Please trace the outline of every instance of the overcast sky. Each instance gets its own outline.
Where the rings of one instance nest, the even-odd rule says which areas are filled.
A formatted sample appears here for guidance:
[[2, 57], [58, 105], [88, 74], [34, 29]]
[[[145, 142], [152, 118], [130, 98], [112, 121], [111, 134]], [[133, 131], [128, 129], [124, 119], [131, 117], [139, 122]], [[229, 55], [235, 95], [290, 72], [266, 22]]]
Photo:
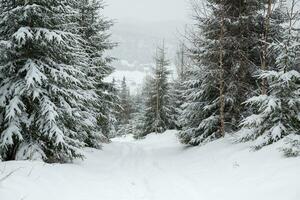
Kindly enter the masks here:
[[105, 0], [107, 6], [105, 10], [105, 15], [110, 18], [121, 21], [133, 19], [141, 21], [156, 21], [179, 20], [187, 20], [189, 12], [189, 0]]

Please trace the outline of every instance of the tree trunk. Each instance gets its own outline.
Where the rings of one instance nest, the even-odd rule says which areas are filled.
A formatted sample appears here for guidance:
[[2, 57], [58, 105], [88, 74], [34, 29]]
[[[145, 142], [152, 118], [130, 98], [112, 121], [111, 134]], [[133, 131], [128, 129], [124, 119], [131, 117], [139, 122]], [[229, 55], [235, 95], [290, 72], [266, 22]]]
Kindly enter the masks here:
[[159, 84], [160, 76], [159, 69], [160, 71], [159, 66], [160, 68], [159, 63], [157, 63], [156, 66], [156, 77], [157, 75], [156, 80], [156, 96], [157, 94], [156, 99], [156, 125], [155, 130], [157, 135], [158, 133], [158, 129], [159, 113], [159, 95], [160, 97], [159, 90]]
[[[263, 43], [262, 57], [261, 70], [266, 71], [264, 70], [268, 70], [267, 56], [268, 52], [268, 39], [270, 24], [270, 18], [272, 11], [272, 0], [268, 0], [268, 4], [267, 13], [265, 18], [264, 25]], [[264, 79], [262, 81], [262, 94], [265, 95], [267, 94], [267, 81], [268, 80]]]
[[220, 100], [220, 133], [223, 138], [225, 135], [225, 113], [224, 115], [225, 107], [225, 103], [224, 92], [225, 88], [224, 75], [224, 65], [223, 61], [224, 55], [224, 49], [223, 45], [224, 41], [224, 10], [222, 10], [221, 17], [221, 24], [220, 29], [221, 27], [219, 42], [220, 42], [219, 57], [219, 82]]

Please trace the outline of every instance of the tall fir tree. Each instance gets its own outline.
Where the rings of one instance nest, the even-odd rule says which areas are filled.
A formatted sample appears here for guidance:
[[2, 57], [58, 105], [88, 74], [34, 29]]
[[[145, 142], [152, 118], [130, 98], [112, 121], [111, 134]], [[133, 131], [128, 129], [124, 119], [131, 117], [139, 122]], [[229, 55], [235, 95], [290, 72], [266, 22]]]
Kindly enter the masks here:
[[88, 56], [88, 67], [86, 68], [86, 72], [93, 87], [87, 89], [91, 90], [91, 92], [95, 92], [96, 98], [92, 101], [86, 103], [85, 107], [82, 108], [83, 112], [88, 116], [84, 124], [89, 124], [83, 128], [88, 135], [83, 135], [86, 146], [99, 148], [102, 142], [107, 142], [109, 137], [110, 132], [112, 127], [111, 124], [114, 120], [114, 116], [113, 114], [115, 101], [117, 97], [114, 92], [114, 85], [103, 80], [112, 73], [114, 69], [111, 65], [112, 58], [103, 55], [108, 50], [112, 49], [114, 45], [109, 39], [110, 35], [108, 32], [113, 24], [112, 21], [106, 19], [102, 14], [104, 8], [104, 4], [102, 0], [79, 0], [79, 8], [80, 14], [79, 18], [80, 32], [85, 42], [84, 45], [85, 50]]
[[187, 53], [187, 49], [186, 45], [182, 42], [179, 47], [176, 54], [176, 59], [175, 64], [176, 62], [176, 67], [177, 77], [170, 84], [170, 105], [172, 105], [172, 115], [171, 119], [174, 123], [173, 122], [174, 127], [171, 128], [181, 129], [181, 125], [179, 119], [182, 113], [182, 104], [183, 106], [185, 100], [184, 96], [185, 90], [184, 83], [186, 80], [186, 73], [189, 65], [188, 60]]
[[109, 36], [107, 32], [112, 23], [99, 14], [103, 8], [103, 2], [94, 0], [90, 1], [46, 1], [42, 0], [26, 1], [9, 1], [3, 0], [0, 4], [1, 9], [0, 34], [1, 55], [0, 60], [1, 71], [0, 84], [1, 98], [0, 102], [1, 122], [0, 153], [3, 159], [7, 160], [14, 159], [32, 159], [41, 158], [49, 162], [66, 162], [78, 157], [82, 157], [79, 148], [83, 146], [98, 147], [107, 137], [108, 131], [108, 117], [112, 109], [114, 96], [112, 84], [104, 83], [103, 79], [113, 71], [110, 65], [112, 58], [104, 56], [104, 52], [112, 48], [113, 44], [108, 40]]
[[120, 105], [120, 100], [118, 94], [118, 88], [115, 79], [113, 78], [111, 85], [112, 85], [111, 90], [113, 99], [112, 97], [111, 101], [112, 105], [112, 110], [111, 108], [110, 113], [108, 118], [109, 120], [108, 125], [109, 125], [108, 129], [109, 131], [108, 138], [113, 138], [117, 135], [118, 125], [119, 122], [118, 121], [119, 111], [121, 110]]
[[142, 139], [149, 133], [144, 131], [146, 122], [147, 124], [146, 111], [147, 101], [150, 96], [152, 83], [153, 83], [153, 77], [149, 75], [147, 75], [144, 79], [142, 89], [141, 87], [141, 92], [137, 94], [136, 102], [137, 104], [136, 111], [133, 115], [133, 120], [135, 124], [134, 127], [134, 132], [133, 134], [135, 139]]
[[143, 138], [144, 130], [143, 131], [144, 126], [145, 116], [145, 98], [143, 97], [147, 96], [145, 94], [146, 89], [142, 89], [140, 93], [139, 91], [135, 96], [133, 101], [135, 106], [135, 108], [132, 114], [132, 118], [130, 121], [130, 122], [132, 125], [132, 133], [135, 139], [139, 139]]
[[146, 98], [146, 109], [145, 113], [144, 136], [152, 132], [161, 133], [168, 129], [172, 127], [172, 123], [175, 123], [171, 120], [172, 110], [170, 103], [169, 84], [168, 77], [170, 73], [167, 67], [169, 66], [169, 62], [166, 57], [166, 51], [164, 45], [162, 46], [164, 47], [158, 48], [156, 58], [155, 56], [156, 67], [155, 65], [154, 77], [150, 81], [148, 90], [149, 90], [148, 96]]
[[194, 66], [188, 70], [188, 79], [185, 84], [186, 86], [186, 101], [181, 118], [183, 129], [178, 136], [184, 144], [196, 145], [224, 136], [225, 132], [231, 132], [238, 129], [239, 122], [246, 110], [242, 103], [251, 94], [249, 94], [255, 86], [255, 81], [252, 77], [259, 63], [259, 48], [255, 48], [259, 42], [262, 30], [259, 28], [260, 12], [263, 3], [259, 1], [253, 0], [248, 1], [244, 0], [209, 0], [208, 7], [212, 10], [208, 16], [200, 16], [199, 6], [195, 5], [195, 17], [197, 24], [195, 30], [191, 34], [192, 47], [188, 50]]
[[82, 39], [77, 31], [79, 27], [77, 21], [78, 14], [76, 1], [55, 1], [35, 0], [33, 1], [1, 1], [0, 26], [0, 35], [2, 54], [0, 58], [1, 72], [0, 90], [1, 98], [0, 102], [1, 112], [0, 154], [4, 160], [17, 159], [33, 159], [38, 157], [50, 162], [65, 161], [82, 156], [77, 149], [83, 145], [78, 139], [78, 126], [85, 118], [80, 109], [85, 103], [86, 97], [94, 97], [92, 93], [86, 88], [91, 86], [84, 71], [88, 61], [82, 45]]
[[254, 148], [259, 149], [287, 137], [287, 146], [283, 150], [287, 156], [293, 156], [300, 155], [300, 138], [299, 134], [300, 126], [300, 120], [299, 116], [300, 110], [300, 95], [299, 91], [300, 87], [300, 75], [298, 66], [300, 55], [300, 31], [295, 27], [295, 23], [299, 18], [298, 14], [295, 10], [296, 1], [293, 0], [291, 9], [287, 13], [283, 13], [286, 17], [286, 23], [282, 23], [283, 36], [282, 41], [276, 41], [271, 44], [268, 51], [275, 55], [276, 55], [276, 61], [274, 66], [268, 70], [262, 70], [260, 73], [259, 78], [266, 81], [267, 88], [266, 93], [261, 95], [250, 98], [246, 103], [248, 105], [255, 111], [254, 114], [246, 118], [242, 123], [243, 128], [240, 132], [242, 141], [255, 140], [256, 142]]
[[123, 79], [121, 83], [121, 87], [119, 93], [120, 104], [119, 119], [120, 126], [129, 124], [130, 117], [132, 110], [131, 100], [129, 88], [128, 88], [126, 79], [124, 76]]

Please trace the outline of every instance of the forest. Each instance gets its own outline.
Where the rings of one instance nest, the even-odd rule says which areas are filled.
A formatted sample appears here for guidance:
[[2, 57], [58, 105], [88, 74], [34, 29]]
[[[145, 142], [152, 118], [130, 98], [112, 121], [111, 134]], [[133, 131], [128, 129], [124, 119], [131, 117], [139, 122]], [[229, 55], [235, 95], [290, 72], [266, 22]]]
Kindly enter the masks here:
[[124, 78], [119, 93], [122, 119], [117, 126], [117, 135], [133, 134], [135, 138], [140, 139], [153, 132], [162, 133], [169, 129], [179, 130], [178, 137], [183, 144], [195, 146], [204, 144], [223, 137], [228, 134], [234, 136], [238, 142], [256, 141], [252, 148], [257, 150], [282, 140], [286, 141], [281, 150], [286, 157], [299, 156], [300, 151], [299, 124], [299, 38], [299, 13], [296, 1], [239, 1], [215, 1], [211, 0], [204, 10], [197, 1], [192, 3], [194, 25], [187, 30], [177, 51], [176, 67], [177, 79], [169, 81], [171, 72], [168, 67], [171, 61], [167, 58], [164, 45], [158, 47], [155, 59], [156, 64], [151, 75], [146, 77], [142, 92], [130, 97]]
[[[124, 165], [128, 171], [136, 169], [128, 175], [121, 171], [111, 176], [123, 176], [124, 184], [132, 187], [146, 184], [144, 188], [122, 191], [125, 195], [112, 198], [111, 193], [102, 199], [109, 200], [134, 199], [198, 199], [200, 195], [187, 190], [189, 183], [182, 179], [184, 190], [175, 197], [168, 193], [160, 197], [159, 192], [146, 193], [141, 190], [164, 181], [159, 179], [150, 184], [148, 178], [124, 182], [127, 177], [144, 176], [141, 171], [157, 167], [149, 177], [162, 172], [156, 171], [159, 165], [168, 168], [164, 160], [175, 163], [180, 171], [189, 171], [178, 163], [183, 162], [190, 165], [193, 160], [202, 159], [203, 171], [215, 164], [208, 162], [210, 153], [216, 158], [238, 154], [240, 159], [247, 157], [258, 165], [268, 158], [274, 158], [270, 165], [278, 165], [277, 171], [283, 171], [299, 175], [300, 137], [300, 3], [296, 0], [212, 0], [202, 1], [194, 0], [189, 3], [192, 12], [191, 23], [180, 37], [174, 61], [167, 54], [167, 47], [162, 39], [153, 56], [153, 67], [144, 79], [143, 85], [136, 94], [131, 93], [125, 75], [120, 85], [117, 81], [106, 81], [115, 70], [114, 61], [118, 59], [109, 54], [111, 50], [122, 44], [112, 40], [114, 20], [107, 18], [103, 13], [107, 4], [101, 0], [0, 0], [0, 195], [6, 189], [1, 187], [18, 173], [30, 175], [34, 168], [29, 172], [21, 172], [23, 167], [30, 168], [32, 162], [43, 162], [49, 171], [59, 164], [70, 166], [80, 163], [87, 165], [97, 161], [103, 172], [98, 181], [102, 180], [104, 173], [114, 173], [115, 161], [107, 158], [127, 156], [118, 165]], [[300, 193], [295, 189], [300, 177], [291, 178], [286, 174], [280, 174], [286, 178], [269, 190], [273, 192], [279, 188], [286, 189], [292, 183], [287, 200], [295, 200], [300, 198]], [[38, 197], [22, 196], [12, 197], [7, 191], [3, 199], [27, 199], [34, 200]], [[175, 159], [168, 150], [176, 139], [176, 155], [186, 155]], [[63, 199], [97, 199], [90, 195], [73, 197], [59, 197]], [[241, 161], [229, 160], [234, 168], [242, 167]], [[257, 199], [274, 199], [274, 195], [260, 197], [248, 196]], [[227, 151], [222, 146], [233, 149], [234, 154], [217, 153]], [[201, 199], [217, 199], [218, 193]], [[19, 184], [17, 177], [10, 187], [19, 192], [13, 185]], [[165, 172], [161, 177], [177, 177]], [[190, 177], [202, 179], [196, 172]], [[241, 174], [255, 174], [250, 169]], [[104, 166], [112, 164], [112, 172]], [[180, 186], [170, 185], [170, 190]], [[176, 69], [169, 68], [175, 62]], [[282, 199], [278, 189], [277, 198]], [[262, 157], [255, 161], [257, 154]], [[142, 162], [143, 152], [146, 162]], [[199, 154], [193, 153], [198, 148]], [[232, 199], [230, 195], [224, 199]], [[195, 191], [198, 184], [194, 183]], [[58, 199], [54, 196], [48, 199]], [[94, 170], [95, 166], [88, 169]]]

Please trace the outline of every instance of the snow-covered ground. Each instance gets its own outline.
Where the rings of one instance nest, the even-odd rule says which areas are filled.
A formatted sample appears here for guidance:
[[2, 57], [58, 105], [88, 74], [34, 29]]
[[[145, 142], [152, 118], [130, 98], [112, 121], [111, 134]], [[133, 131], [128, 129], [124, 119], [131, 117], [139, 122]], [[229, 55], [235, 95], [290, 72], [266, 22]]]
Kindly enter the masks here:
[[39, 162], [31, 162], [25, 161], [0, 163], [0, 179], [14, 170], [13, 174], [1, 182], [0, 189], [0, 200], [99, 200], [187, 200], [300, 200], [300, 158], [284, 158], [278, 153], [276, 144], [257, 152], [250, 152], [248, 147], [252, 144], [232, 144], [230, 137], [216, 141], [202, 147], [186, 148], [178, 142], [175, 136], [175, 131], [169, 131], [161, 135], [150, 135], [145, 140], [135, 141], [130, 137], [116, 139], [110, 144], [104, 146], [103, 151], [88, 149], [86, 153], [87, 160], [83, 161], [78, 161], [74, 164], [46, 164]]

